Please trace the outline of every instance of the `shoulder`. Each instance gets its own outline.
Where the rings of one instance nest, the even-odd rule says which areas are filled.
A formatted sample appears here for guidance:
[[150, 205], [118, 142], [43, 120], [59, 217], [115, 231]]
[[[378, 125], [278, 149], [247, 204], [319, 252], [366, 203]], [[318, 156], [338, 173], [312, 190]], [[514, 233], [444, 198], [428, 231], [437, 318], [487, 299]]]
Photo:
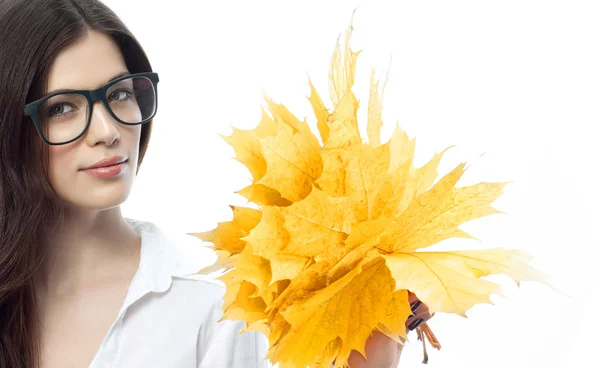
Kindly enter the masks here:
[[[201, 269], [214, 263], [217, 257], [213, 250], [206, 247], [201, 240], [186, 234], [177, 234], [173, 237], [179, 239], [175, 242], [182, 253], [194, 261], [194, 274], [182, 274], [173, 278], [172, 292], [181, 294], [186, 301], [193, 294], [191, 305], [197, 304], [196, 311], [201, 309], [205, 311], [198, 331], [197, 352], [199, 367], [214, 368], [226, 367], [265, 368], [269, 366], [266, 359], [268, 342], [266, 337], [257, 331], [242, 332], [246, 325], [244, 321], [223, 319], [223, 300], [226, 290], [225, 284], [214, 277], [218, 273], [206, 275], [197, 273]], [[203, 251], [198, 252], [198, 248], [210, 252], [210, 257]]]
[[140, 266], [136, 276], [134, 291], [137, 297], [150, 293], [157, 302], [174, 305], [181, 312], [186, 309], [195, 310], [196, 316], [200, 316], [209, 308], [214, 308], [222, 298], [225, 292], [225, 284], [211, 275], [203, 275], [197, 274], [201, 269], [214, 263], [217, 258], [215, 252], [199, 239], [190, 235], [170, 231], [152, 222], [148, 221], [126, 218], [129, 225], [141, 238]]
[[197, 357], [200, 367], [265, 367], [264, 358], [266, 354], [266, 337], [256, 332], [248, 332], [240, 333], [245, 326], [243, 321], [222, 320], [223, 315], [222, 306], [226, 288], [223, 282], [215, 278], [214, 274], [204, 275], [198, 273], [201, 269], [214, 263], [217, 258], [215, 252], [199, 239], [187, 234], [167, 230], [147, 221], [127, 219], [129, 223], [142, 237], [142, 258], [140, 262], [140, 274], [144, 285], [152, 285], [151, 296], [147, 302], [152, 305], [151, 309], [170, 320], [169, 325], [180, 325], [182, 330], [195, 331]]
[[154, 272], [163, 272], [179, 278], [191, 278], [222, 286], [212, 275], [197, 275], [201, 269], [216, 262], [217, 256], [213, 249], [209, 248], [210, 243], [205, 242], [191, 235], [174, 231], [149, 221], [125, 218], [129, 225], [141, 238], [142, 247], [140, 264], [146, 263], [152, 266]]

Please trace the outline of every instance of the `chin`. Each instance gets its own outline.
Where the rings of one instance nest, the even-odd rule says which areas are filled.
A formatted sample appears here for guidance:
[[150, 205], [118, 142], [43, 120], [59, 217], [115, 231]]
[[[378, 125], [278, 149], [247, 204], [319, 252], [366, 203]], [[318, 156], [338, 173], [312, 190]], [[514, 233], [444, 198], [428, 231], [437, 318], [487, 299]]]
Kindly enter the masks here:
[[78, 208], [85, 209], [89, 211], [100, 211], [109, 209], [117, 207], [124, 203], [127, 199], [127, 196], [123, 196], [115, 199], [109, 198], [105, 198], [101, 200], [95, 201], [90, 201], [82, 202], [75, 204]]
[[69, 207], [94, 211], [105, 210], [119, 206], [127, 200], [131, 191], [131, 183], [127, 182], [115, 182], [104, 185], [95, 186], [91, 188], [84, 188], [80, 187], [61, 196], [61, 198]]
[[106, 210], [117, 207], [124, 203], [128, 197], [126, 196], [115, 198], [106, 198], [95, 200], [91, 200], [69, 201], [68, 206], [72, 208], [77, 209], [91, 211], [101, 211]]

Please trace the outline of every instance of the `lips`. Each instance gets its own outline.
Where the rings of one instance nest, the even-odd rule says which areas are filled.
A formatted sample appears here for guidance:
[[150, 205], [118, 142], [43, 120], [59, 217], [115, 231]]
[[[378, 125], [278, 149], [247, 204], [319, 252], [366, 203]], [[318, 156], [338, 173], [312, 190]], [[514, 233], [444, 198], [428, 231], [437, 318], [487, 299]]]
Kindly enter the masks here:
[[84, 168], [80, 170], [85, 170], [99, 168], [113, 166], [121, 163], [126, 161], [128, 159], [127, 158], [120, 156], [112, 156], [112, 157], [100, 160], [91, 166]]

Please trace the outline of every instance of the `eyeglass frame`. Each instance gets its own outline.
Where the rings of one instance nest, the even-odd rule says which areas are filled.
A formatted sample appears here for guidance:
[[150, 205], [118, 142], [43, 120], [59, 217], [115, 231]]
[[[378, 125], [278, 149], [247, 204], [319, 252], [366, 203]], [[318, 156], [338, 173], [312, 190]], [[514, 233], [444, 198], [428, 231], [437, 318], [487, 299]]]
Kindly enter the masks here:
[[[143, 72], [126, 75], [118, 78], [108, 83], [103, 86], [93, 90], [77, 90], [61, 91], [53, 93], [25, 105], [25, 115], [31, 117], [38, 133], [43, 141], [49, 145], [62, 145], [74, 142], [83, 136], [89, 128], [93, 111], [93, 106], [96, 101], [101, 101], [108, 112], [116, 121], [122, 124], [131, 126], [144, 124], [153, 119], [156, 114], [158, 107], [158, 93], [157, 86], [160, 78], [156, 72]], [[88, 105], [88, 117], [85, 127], [79, 135], [69, 141], [58, 143], [52, 143], [44, 136], [40, 122], [39, 123], [38, 109], [40, 105], [50, 98], [61, 94], [78, 94], [82, 95], [87, 99]], [[154, 90], [154, 110], [151, 116], [138, 123], [131, 123], [125, 122], [117, 117], [112, 110], [109, 105], [106, 94], [109, 88], [120, 81], [136, 77], [146, 77], [152, 82]]]

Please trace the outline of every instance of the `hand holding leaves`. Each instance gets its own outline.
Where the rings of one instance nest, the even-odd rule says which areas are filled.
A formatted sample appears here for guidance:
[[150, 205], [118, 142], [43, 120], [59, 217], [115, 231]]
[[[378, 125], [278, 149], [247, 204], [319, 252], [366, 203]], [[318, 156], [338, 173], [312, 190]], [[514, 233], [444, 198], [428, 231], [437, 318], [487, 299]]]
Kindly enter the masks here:
[[[400, 343], [375, 330], [367, 340], [365, 346], [366, 356], [362, 356], [359, 352], [353, 350], [350, 355], [348, 361], [349, 368], [398, 367], [403, 346], [404, 340]], [[427, 363], [428, 357], [425, 348], [424, 338], [425, 334], [423, 330], [430, 331], [425, 323], [433, 316], [429, 312], [427, 306], [417, 299], [415, 295], [409, 292], [409, 301], [413, 315], [410, 316], [406, 323], [407, 330], [412, 330], [417, 329], [418, 339], [423, 340], [424, 358], [423, 363]], [[428, 338], [438, 350], [440, 345], [432, 334]]]

